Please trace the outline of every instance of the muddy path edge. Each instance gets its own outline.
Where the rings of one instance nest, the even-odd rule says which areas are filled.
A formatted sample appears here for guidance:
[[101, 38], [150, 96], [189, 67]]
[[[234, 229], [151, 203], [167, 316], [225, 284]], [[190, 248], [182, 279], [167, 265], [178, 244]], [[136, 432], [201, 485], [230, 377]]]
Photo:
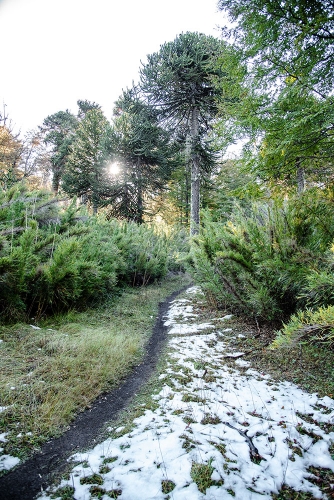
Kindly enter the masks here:
[[68, 458], [73, 454], [83, 449], [94, 446], [98, 443], [98, 439], [106, 423], [116, 419], [119, 412], [125, 408], [133, 397], [145, 384], [153, 373], [159, 359], [159, 355], [167, 340], [167, 328], [164, 324], [164, 318], [173, 300], [192, 285], [188, 284], [169, 295], [164, 301], [159, 303], [158, 316], [153, 328], [153, 332], [146, 346], [146, 351], [142, 360], [125, 379], [119, 387], [107, 393], [103, 393], [92, 403], [92, 407], [79, 414], [62, 435], [47, 442], [42, 446], [40, 451], [8, 473], [0, 478], [0, 500], [31, 500], [51, 483], [54, 477], [65, 471], [68, 464]]

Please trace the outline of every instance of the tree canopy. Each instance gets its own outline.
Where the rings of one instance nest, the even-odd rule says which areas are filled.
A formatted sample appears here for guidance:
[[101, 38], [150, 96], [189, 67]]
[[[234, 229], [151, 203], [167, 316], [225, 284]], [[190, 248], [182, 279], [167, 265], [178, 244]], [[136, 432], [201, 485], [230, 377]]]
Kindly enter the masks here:
[[157, 110], [140, 99], [137, 88], [124, 91], [115, 104], [115, 114], [112, 133], [109, 142], [110, 157], [119, 164], [119, 172], [112, 180], [110, 187], [110, 206], [109, 211], [111, 215], [142, 223], [145, 215], [149, 215], [146, 201], [164, 191], [172, 166], [172, 150], [170, 146], [170, 134], [159, 125]]
[[72, 195], [82, 196], [83, 201], [88, 202], [92, 205], [95, 214], [101, 201], [106, 173], [106, 152], [105, 145], [106, 137], [110, 128], [109, 123], [98, 106], [93, 108], [86, 111], [84, 116], [80, 122], [77, 129], [72, 142], [66, 164], [66, 171], [63, 177], [63, 182], [62, 187], [64, 191]]
[[271, 74], [273, 79], [280, 76], [293, 78], [323, 97], [331, 92], [334, 74], [334, 6], [332, 0], [314, 0], [310, 1], [290, 0], [219, 0], [218, 4], [220, 9], [226, 11], [230, 18], [235, 23], [232, 31], [225, 28], [224, 33], [238, 44], [244, 48], [246, 56], [254, 58], [254, 67], [259, 70], [259, 74]]
[[191, 231], [193, 235], [198, 231], [200, 199], [200, 159], [199, 150], [201, 146], [201, 129], [206, 131], [216, 111], [217, 107], [215, 98], [217, 89], [211, 79], [218, 71], [214, 63], [220, 53], [221, 43], [215, 38], [198, 33], [189, 33], [181, 34], [173, 41], [163, 44], [158, 52], [148, 56], [148, 63], [141, 68], [141, 87], [150, 104], [155, 106], [160, 112], [163, 119], [168, 121], [175, 127], [183, 127], [189, 139], [189, 154], [191, 158]]

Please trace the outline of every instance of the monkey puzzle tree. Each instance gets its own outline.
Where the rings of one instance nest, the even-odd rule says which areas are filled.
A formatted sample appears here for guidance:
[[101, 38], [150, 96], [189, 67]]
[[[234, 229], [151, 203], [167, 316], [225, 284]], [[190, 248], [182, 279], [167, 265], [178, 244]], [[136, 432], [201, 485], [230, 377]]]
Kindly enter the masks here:
[[149, 104], [156, 106], [159, 110], [163, 119], [170, 121], [177, 127], [181, 125], [186, 127], [190, 152], [191, 162], [191, 234], [197, 234], [199, 226], [200, 191], [201, 168], [200, 161], [201, 137], [201, 131], [208, 129], [210, 121], [215, 114], [217, 108], [215, 98], [217, 88], [211, 80], [212, 76], [217, 76], [218, 70], [213, 63], [222, 51], [222, 44], [218, 39], [203, 34], [187, 32], [178, 36], [174, 41], [163, 44], [158, 52], [148, 56], [148, 63], [141, 68], [141, 87], [148, 100]]
[[115, 114], [113, 132], [109, 147], [113, 159], [119, 163], [120, 169], [119, 173], [113, 177], [113, 181], [109, 191], [110, 211], [111, 215], [140, 223], [142, 224], [144, 215], [147, 211], [145, 202], [163, 191], [169, 177], [172, 164], [171, 156], [172, 152], [169, 142], [170, 134], [159, 126], [157, 110], [140, 100], [137, 89], [133, 88], [124, 92], [115, 104]]
[[60, 111], [45, 118], [41, 127], [39, 127], [45, 144], [51, 146], [50, 159], [53, 176], [52, 181], [53, 190], [55, 194], [58, 194], [61, 180], [70, 151], [70, 147], [74, 138], [75, 131], [78, 125], [78, 119], [68, 110], [64, 111]]

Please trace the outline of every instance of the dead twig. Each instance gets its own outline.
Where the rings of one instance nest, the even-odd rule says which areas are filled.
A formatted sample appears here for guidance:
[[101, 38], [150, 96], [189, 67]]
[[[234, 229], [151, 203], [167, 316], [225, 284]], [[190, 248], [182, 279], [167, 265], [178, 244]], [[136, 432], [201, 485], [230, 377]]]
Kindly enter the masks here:
[[258, 450], [253, 443], [251, 438], [247, 435], [247, 430], [243, 431], [233, 426], [229, 423], [227, 422], [223, 422], [225, 425], [237, 431], [238, 433], [244, 437], [248, 444], [250, 449], [250, 456], [252, 461], [256, 463], [257, 463], [262, 460], [266, 460], [259, 454]]

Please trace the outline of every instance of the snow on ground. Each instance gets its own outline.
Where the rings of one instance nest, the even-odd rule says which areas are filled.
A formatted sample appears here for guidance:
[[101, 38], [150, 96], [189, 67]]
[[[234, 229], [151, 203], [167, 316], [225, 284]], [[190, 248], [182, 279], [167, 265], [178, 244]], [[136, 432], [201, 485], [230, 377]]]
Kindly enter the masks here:
[[[2, 453], [4, 449], [0, 446], [0, 471], [5, 470], [9, 470], [17, 465], [20, 461], [20, 459], [16, 457], [12, 457], [12, 456], [6, 454], [2, 454]], [[0, 436], [0, 442], [6, 442], [6, 433], [1, 433]], [[0, 407], [0, 412], [5, 410], [7, 408], [5, 407]]]
[[[142, 416], [134, 420], [132, 432], [113, 439], [109, 438], [92, 449], [71, 457], [76, 463], [67, 479], [57, 487], [59, 495], [68, 488], [74, 488], [73, 498], [80, 500], [118, 498], [122, 500], [158, 500], [163, 499], [186, 500], [214, 499], [261, 500], [269, 499], [285, 485], [297, 491], [308, 492], [308, 498], [324, 498], [318, 486], [309, 481], [312, 477], [310, 466], [334, 469], [334, 463], [328, 450], [334, 441], [334, 433], [328, 425], [334, 423], [334, 401], [327, 397], [320, 399], [314, 394], [308, 394], [289, 382], [277, 383], [268, 376], [254, 370], [240, 358], [226, 362], [224, 355], [231, 352], [226, 334], [220, 332], [211, 324], [197, 324], [191, 301], [198, 300], [193, 287], [187, 300], [175, 300], [165, 321], [170, 328], [170, 353], [167, 371], [159, 376], [164, 384], [159, 395], [153, 396], [159, 407], [155, 410], [146, 410]], [[51, 490], [41, 495], [41, 499], [51, 499]]]

